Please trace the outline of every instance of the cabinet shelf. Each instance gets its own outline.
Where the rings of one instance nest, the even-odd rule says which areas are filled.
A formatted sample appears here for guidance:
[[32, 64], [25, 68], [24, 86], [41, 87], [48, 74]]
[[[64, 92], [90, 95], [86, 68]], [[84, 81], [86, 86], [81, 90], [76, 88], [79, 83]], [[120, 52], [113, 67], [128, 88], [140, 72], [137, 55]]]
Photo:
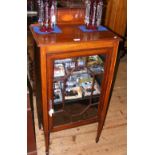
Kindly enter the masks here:
[[[87, 101], [87, 103], [90, 98], [90, 96], [84, 97], [83, 95], [82, 98], [74, 99], [68, 100], [64, 100], [65, 105], [66, 104], [70, 103], [68, 104], [74, 104], [75, 102], [79, 102], [80, 104], [80, 101], [84, 101], [82, 102]], [[99, 100], [100, 95], [93, 95], [92, 98], [92, 100], [98, 99]], [[57, 102], [53, 104], [56, 105], [60, 105], [61, 104], [62, 105], [63, 104], [62, 100], [61, 102]]]

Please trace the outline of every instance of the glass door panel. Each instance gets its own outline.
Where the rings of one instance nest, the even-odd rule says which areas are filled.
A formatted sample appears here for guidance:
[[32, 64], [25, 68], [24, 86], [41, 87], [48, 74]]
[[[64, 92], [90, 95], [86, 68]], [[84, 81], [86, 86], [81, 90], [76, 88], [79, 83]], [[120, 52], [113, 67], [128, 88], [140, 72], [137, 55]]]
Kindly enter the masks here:
[[54, 60], [54, 71], [52, 76], [54, 77], [54, 81], [52, 85], [53, 89], [53, 96], [54, 96], [52, 100], [54, 113], [53, 116], [53, 122], [54, 126], [67, 124], [96, 117], [97, 116], [99, 100], [101, 93], [101, 85], [104, 74], [104, 69], [105, 55], [90, 55], [92, 56], [81, 57], [77, 57], [64, 59]]

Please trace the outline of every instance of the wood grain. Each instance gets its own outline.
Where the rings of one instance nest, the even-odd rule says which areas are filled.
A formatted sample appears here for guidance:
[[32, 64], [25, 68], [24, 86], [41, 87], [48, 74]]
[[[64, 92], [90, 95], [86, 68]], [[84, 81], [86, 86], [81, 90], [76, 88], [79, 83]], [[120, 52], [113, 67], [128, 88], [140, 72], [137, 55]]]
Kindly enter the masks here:
[[[116, 40], [120, 40], [120, 38], [119, 37], [115, 38], [116, 36], [116, 34], [108, 30], [106, 31], [99, 31], [86, 33], [81, 31], [78, 27], [79, 26], [81, 26], [77, 24], [73, 25], [58, 25], [58, 26], [62, 31], [62, 33], [56, 33], [46, 34], [42, 35], [34, 32], [33, 29], [34, 26], [39, 26], [36, 24], [32, 24], [31, 26], [30, 24], [30, 29], [37, 44], [37, 46], [54, 46], [58, 46], [66, 44], [66, 45], [71, 44], [75, 44], [75, 42], [77, 46], [81, 46], [81, 43], [85, 42], [104, 41], [110, 40], [111, 41], [115, 39]], [[74, 41], [74, 39], [81, 39], [78, 42]]]
[[108, 0], [107, 6], [106, 8], [105, 23], [104, 22], [105, 26], [106, 26], [112, 30], [119, 35], [123, 37], [125, 36], [125, 33], [127, 25], [127, 0]]
[[82, 24], [84, 23], [85, 9], [83, 8], [65, 8], [67, 9], [63, 8], [59, 8], [58, 10], [57, 19], [57, 23], [60, 24]]

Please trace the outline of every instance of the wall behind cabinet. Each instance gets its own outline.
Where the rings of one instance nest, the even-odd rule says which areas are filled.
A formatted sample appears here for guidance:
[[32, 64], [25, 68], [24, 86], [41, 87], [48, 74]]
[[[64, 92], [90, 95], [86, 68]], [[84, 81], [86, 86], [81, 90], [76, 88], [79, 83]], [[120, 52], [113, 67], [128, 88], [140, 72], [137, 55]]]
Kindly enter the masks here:
[[104, 24], [106, 26], [112, 30], [116, 33], [123, 37], [125, 36], [127, 24], [127, 0], [107, 0], [107, 4], [106, 8]]

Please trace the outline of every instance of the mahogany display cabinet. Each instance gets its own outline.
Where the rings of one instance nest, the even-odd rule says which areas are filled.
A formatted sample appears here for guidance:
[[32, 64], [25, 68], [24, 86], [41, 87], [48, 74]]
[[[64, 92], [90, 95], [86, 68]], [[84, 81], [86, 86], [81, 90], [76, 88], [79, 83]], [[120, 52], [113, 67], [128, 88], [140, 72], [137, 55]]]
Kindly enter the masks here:
[[37, 25], [31, 25], [30, 29], [33, 35], [35, 41], [35, 45], [36, 87], [36, 97], [38, 114], [39, 128], [43, 127], [45, 137], [46, 155], [49, 151], [50, 132], [54, 132], [91, 123], [98, 122], [98, 126], [96, 140], [98, 143], [105, 120], [108, 107], [110, 94], [113, 80], [117, 54], [120, 38], [112, 32], [108, 30], [104, 31], [84, 32], [80, 30], [78, 24], [66, 25], [68, 24], [62, 24], [57, 26], [61, 29], [61, 33], [54, 33], [42, 35], [34, 32], [33, 27]]

